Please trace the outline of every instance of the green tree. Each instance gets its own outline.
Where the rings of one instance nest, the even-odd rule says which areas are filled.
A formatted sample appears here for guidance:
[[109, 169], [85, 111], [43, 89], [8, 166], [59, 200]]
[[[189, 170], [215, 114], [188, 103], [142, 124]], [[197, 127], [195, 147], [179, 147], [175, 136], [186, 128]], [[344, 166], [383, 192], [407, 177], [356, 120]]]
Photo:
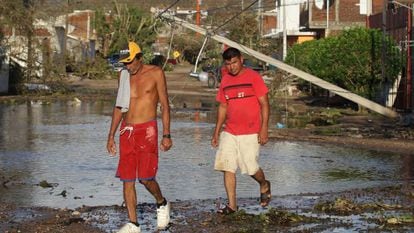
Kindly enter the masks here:
[[[382, 36], [380, 30], [362, 28], [358, 27], [344, 31], [343, 33], [335, 37], [330, 37], [323, 39], [310, 41], [294, 45], [288, 53], [286, 58], [286, 62], [300, 69], [355, 93], [368, 98], [373, 99], [385, 83], [389, 84], [393, 82], [402, 69], [401, 58], [401, 54], [392, 39], [387, 38], [386, 42], [388, 50], [387, 55], [387, 61], [383, 65], [381, 60]], [[381, 66], [386, 65], [386, 78], [384, 81], [381, 74]]]
[[101, 51], [103, 56], [105, 57], [108, 55], [109, 45], [109, 39], [111, 35], [112, 29], [110, 19], [102, 9], [97, 9], [95, 13], [94, 22], [94, 26], [96, 30], [97, 39], [103, 51]]
[[[13, 28], [15, 29], [17, 34], [24, 36], [24, 41], [27, 49], [23, 52], [27, 56], [21, 56], [20, 59], [24, 58], [27, 66], [24, 70], [24, 77], [27, 82], [31, 81], [33, 77], [36, 64], [35, 49], [37, 45], [36, 42], [34, 32], [35, 31], [34, 22], [36, 9], [39, 5], [43, 4], [43, 1], [35, 2], [30, 0], [26, 0], [16, 1], [7, 0], [2, 2], [0, 9], [0, 25], [1, 29], [11, 30]], [[6, 46], [11, 47], [8, 43]]]
[[[258, 26], [257, 15], [252, 13], [243, 13], [227, 23], [220, 28], [215, 29], [216, 33], [225, 35], [227, 38], [250, 48], [265, 54], [269, 56], [273, 56], [280, 46], [280, 41], [275, 39], [269, 38], [263, 38], [260, 34]], [[231, 17], [227, 11], [226, 14], [222, 15], [221, 14], [209, 16], [212, 25], [214, 24], [213, 28], [221, 25], [231, 18]]]
[[[195, 64], [196, 60], [205, 38], [205, 36], [201, 35], [197, 35], [196, 33], [186, 29], [186, 32], [175, 36], [173, 41], [174, 49], [180, 52], [185, 60], [192, 64]], [[215, 40], [209, 39], [203, 51], [201, 59], [207, 59], [211, 62], [214, 61], [212, 65], [218, 65], [221, 58], [221, 52], [219, 44]]]
[[233, 20], [228, 23], [225, 28], [229, 31], [228, 38], [239, 43], [244, 45], [250, 48], [255, 49], [260, 42], [260, 35], [259, 30], [257, 26], [257, 20], [255, 14], [249, 14], [245, 13], [245, 14], [240, 15], [240, 17]]
[[115, 12], [113, 16], [113, 33], [110, 44], [110, 54], [118, 51], [125, 45], [127, 41], [132, 40], [136, 41], [141, 47], [142, 51], [150, 51], [151, 46], [154, 42], [156, 38], [156, 33], [153, 29], [160, 23], [149, 14], [135, 7], [127, 7], [127, 5], [118, 4], [117, 2], [114, 2], [114, 6]]

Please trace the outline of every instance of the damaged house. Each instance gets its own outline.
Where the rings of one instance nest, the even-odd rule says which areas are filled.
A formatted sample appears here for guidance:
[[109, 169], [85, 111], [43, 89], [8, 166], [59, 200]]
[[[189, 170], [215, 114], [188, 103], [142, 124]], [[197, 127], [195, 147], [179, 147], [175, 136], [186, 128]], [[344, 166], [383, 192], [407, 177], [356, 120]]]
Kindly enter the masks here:
[[[67, 58], [77, 62], [83, 62], [89, 59], [94, 59], [96, 48], [96, 36], [92, 24], [94, 12], [89, 10], [75, 11], [72, 13], [49, 19], [48, 21], [36, 19], [33, 23], [34, 28], [33, 37], [31, 41], [32, 47], [31, 53], [32, 60], [30, 69], [28, 69], [28, 41], [26, 33], [15, 28], [4, 26], [1, 28], [3, 36], [3, 42], [0, 46], [0, 68], [0, 94], [6, 94], [13, 90], [16, 80], [25, 77], [34, 77], [34, 79], [24, 81], [27, 87], [43, 89], [47, 87], [37, 85], [50, 76], [50, 70], [61, 70], [66, 71], [65, 63]], [[26, 72], [30, 72], [29, 76]]]

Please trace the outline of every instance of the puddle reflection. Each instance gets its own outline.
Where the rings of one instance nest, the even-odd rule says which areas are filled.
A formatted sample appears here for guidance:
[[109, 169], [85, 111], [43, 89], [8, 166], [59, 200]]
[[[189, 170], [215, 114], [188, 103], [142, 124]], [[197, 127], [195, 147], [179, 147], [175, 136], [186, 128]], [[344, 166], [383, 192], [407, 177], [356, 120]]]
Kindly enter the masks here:
[[[120, 181], [114, 177], [118, 159], [109, 157], [105, 149], [107, 132], [110, 124], [110, 116], [113, 103], [96, 101], [77, 104], [69, 104], [62, 102], [46, 104], [27, 104], [8, 106], [0, 105], [0, 177], [4, 183], [0, 188], [0, 200], [26, 206], [42, 206], [75, 208], [84, 205], [110, 205], [122, 203], [122, 186]], [[270, 141], [262, 150], [260, 161], [268, 179], [272, 182], [273, 195], [296, 194], [310, 192], [338, 191], [354, 188], [381, 186], [398, 182], [412, 182], [413, 176], [412, 157], [395, 154], [347, 149], [325, 145], [318, 145], [307, 143]], [[185, 109], [173, 109], [172, 131], [174, 147], [168, 152], [161, 152], [158, 179], [164, 194], [171, 200], [187, 200], [225, 197], [221, 173], [213, 171], [213, 166], [215, 151], [210, 145], [211, 134], [214, 127], [215, 114], [209, 111]], [[257, 186], [254, 181], [245, 176], [238, 175], [239, 179], [237, 188], [239, 197], [258, 197]], [[139, 201], [153, 202], [152, 197], [141, 185], [137, 185]], [[42, 180], [59, 185], [52, 188], [43, 188], [38, 185]], [[61, 195], [63, 191], [67, 196]]]

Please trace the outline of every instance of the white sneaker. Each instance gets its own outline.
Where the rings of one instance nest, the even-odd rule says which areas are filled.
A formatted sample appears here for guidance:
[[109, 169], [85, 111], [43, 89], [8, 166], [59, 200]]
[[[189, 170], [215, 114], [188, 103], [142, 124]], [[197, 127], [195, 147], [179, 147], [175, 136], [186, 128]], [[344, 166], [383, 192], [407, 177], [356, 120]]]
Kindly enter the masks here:
[[128, 223], [126, 224], [121, 228], [120, 229], [117, 233], [141, 233], [141, 229], [140, 226], [136, 226], [136, 225], [132, 223]]
[[170, 219], [170, 202], [167, 202], [167, 204], [158, 208], [157, 209], [157, 228], [160, 229], [164, 229], [168, 226]]

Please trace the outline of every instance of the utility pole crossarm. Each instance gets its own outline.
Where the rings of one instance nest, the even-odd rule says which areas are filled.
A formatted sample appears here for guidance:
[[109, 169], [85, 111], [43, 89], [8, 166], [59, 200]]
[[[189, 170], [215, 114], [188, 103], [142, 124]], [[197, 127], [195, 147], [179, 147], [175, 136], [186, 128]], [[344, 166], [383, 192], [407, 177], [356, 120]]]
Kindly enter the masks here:
[[[355, 94], [347, 90], [330, 83], [315, 76], [307, 73], [287, 64], [273, 58], [242, 45], [238, 43], [221, 36], [217, 35], [211, 35], [210, 39], [211, 38], [217, 41], [230, 46], [238, 49], [242, 52], [253, 56], [260, 60], [265, 62], [285, 71], [314, 84], [336, 94], [354, 102], [369, 109], [387, 117], [394, 118], [398, 117], [398, 114], [394, 111], [390, 109], [372, 101]], [[171, 16], [165, 16], [168, 18], [175, 21], [178, 24], [201, 34], [206, 35], [207, 31], [204, 29], [193, 24], [187, 22], [177, 17]]]

